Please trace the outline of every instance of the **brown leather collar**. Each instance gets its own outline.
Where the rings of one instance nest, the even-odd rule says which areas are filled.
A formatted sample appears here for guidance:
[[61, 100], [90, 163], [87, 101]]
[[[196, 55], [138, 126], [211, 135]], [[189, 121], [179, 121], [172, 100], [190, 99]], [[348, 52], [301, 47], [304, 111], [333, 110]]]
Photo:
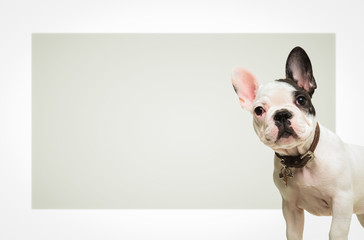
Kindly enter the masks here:
[[278, 158], [281, 159], [281, 164], [286, 168], [303, 168], [308, 162], [314, 158], [314, 152], [317, 146], [319, 140], [320, 134], [320, 128], [318, 122], [317, 124], [313, 141], [309, 149], [305, 154], [298, 156], [283, 156], [277, 153], [275, 153]]

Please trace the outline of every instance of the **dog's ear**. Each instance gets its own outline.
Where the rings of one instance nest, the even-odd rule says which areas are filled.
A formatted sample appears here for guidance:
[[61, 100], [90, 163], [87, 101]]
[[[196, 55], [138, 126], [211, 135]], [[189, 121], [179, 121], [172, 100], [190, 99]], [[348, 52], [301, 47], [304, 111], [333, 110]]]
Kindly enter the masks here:
[[232, 82], [234, 89], [238, 96], [242, 107], [243, 108], [249, 111], [251, 111], [252, 106], [252, 102], [253, 102], [256, 96], [256, 92], [258, 88], [258, 82], [254, 76], [249, 71], [245, 69], [240, 67], [237, 67], [233, 69], [232, 74]]
[[315, 79], [313, 75], [312, 67], [311, 62], [306, 52], [300, 47], [295, 47], [290, 53], [287, 59], [286, 64], [286, 78], [290, 78], [297, 82], [297, 84], [308, 92], [311, 97], [317, 87]]

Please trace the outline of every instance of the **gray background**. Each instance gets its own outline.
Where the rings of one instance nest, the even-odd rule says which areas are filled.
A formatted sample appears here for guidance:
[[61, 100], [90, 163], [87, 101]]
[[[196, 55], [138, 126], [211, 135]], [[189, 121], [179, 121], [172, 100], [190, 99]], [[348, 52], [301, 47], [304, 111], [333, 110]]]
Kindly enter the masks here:
[[262, 208], [280, 208], [281, 202], [279, 194], [272, 182], [273, 152], [262, 144], [253, 133], [251, 115], [240, 109], [239, 102], [231, 86], [230, 75], [233, 66], [244, 66], [253, 72], [261, 82], [284, 77], [285, 60], [290, 50], [297, 45], [303, 46], [310, 56], [318, 86], [313, 99], [321, 123], [334, 130], [335, 126], [335, 36], [331, 34], [34, 34], [32, 49], [32, 208], [207, 208], [211, 209]]

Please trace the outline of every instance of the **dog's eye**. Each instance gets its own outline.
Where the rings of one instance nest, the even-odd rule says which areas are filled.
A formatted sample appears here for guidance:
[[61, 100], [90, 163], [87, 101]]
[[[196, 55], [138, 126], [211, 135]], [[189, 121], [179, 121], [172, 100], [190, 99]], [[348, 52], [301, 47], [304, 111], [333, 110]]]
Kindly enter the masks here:
[[301, 96], [299, 96], [298, 98], [297, 96], [296, 102], [298, 105], [303, 106], [306, 104], [307, 100], [305, 97]]
[[261, 106], [257, 107], [254, 109], [254, 111], [257, 116], [261, 116], [264, 112], [264, 111], [263, 107], [259, 107]]

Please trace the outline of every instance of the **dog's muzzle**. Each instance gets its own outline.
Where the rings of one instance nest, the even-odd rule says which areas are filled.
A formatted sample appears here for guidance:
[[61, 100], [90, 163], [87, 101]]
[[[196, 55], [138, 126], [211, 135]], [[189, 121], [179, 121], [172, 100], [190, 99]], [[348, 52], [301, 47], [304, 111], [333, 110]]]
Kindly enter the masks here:
[[274, 114], [273, 119], [278, 129], [278, 132], [276, 141], [277, 141], [282, 138], [287, 138], [291, 136], [295, 137], [297, 135], [294, 130], [291, 126], [291, 122], [290, 119], [292, 119], [293, 115], [291, 112], [285, 109], [281, 109], [283, 110], [279, 110]]

